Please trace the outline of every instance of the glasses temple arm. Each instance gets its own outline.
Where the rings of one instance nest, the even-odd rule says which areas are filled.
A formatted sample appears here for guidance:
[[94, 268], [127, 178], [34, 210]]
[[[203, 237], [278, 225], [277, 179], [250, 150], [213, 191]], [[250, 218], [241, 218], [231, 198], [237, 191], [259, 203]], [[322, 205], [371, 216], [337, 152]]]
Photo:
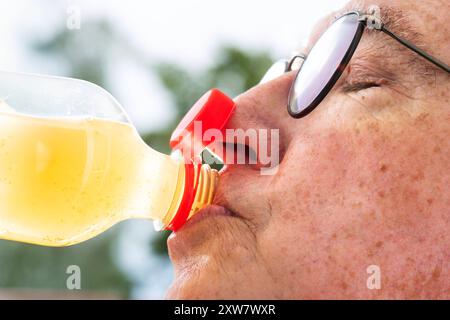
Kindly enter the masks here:
[[430, 62], [442, 69], [448, 73], [450, 73], [450, 66], [442, 62], [438, 59], [432, 56], [421, 49], [414, 45], [410, 42], [406, 40], [401, 38], [393, 33], [383, 25], [381, 25], [381, 29], [379, 29], [391, 37], [411, 50], [415, 52]]

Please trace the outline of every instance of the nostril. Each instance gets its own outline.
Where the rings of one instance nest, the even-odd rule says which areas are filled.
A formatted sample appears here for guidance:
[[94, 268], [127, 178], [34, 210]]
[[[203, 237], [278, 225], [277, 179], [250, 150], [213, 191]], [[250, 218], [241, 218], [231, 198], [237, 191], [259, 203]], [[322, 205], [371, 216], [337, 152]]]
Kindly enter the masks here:
[[225, 164], [241, 164], [250, 165], [257, 164], [257, 154], [255, 150], [246, 144], [225, 142], [222, 144], [223, 148], [223, 154], [222, 158]]
[[233, 147], [233, 151], [235, 155], [236, 159], [235, 160], [235, 164], [257, 165], [258, 164], [258, 160], [257, 153], [253, 148], [246, 144], [234, 144]]
[[225, 139], [216, 140], [209, 147], [213, 154], [217, 155], [217, 157], [221, 159], [223, 164], [230, 165], [235, 164], [252, 166], [256, 168], [269, 167], [275, 167], [282, 161], [285, 151], [285, 141], [281, 138], [283, 135], [280, 129], [271, 127], [257, 129], [253, 128], [241, 129], [227, 129]]
[[237, 164], [242, 165], [258, 165], [258, 161], [257, 152], [251, 147], [249, 145], [236, 143], [224, 142], [220, 144], [221, 145], [216, 144], [208, 148], [203, 151], [202, 156], [203, 162], [209, 164], [218, 165], [219, 167], [213, 167], [219, 170], [225, 165]]
[[[267, 155], [266, 153], [267, 151], [256, 150], [251, 146], [244, 144], [224, 142], [221, 146], [221, 150], [216, 149], [212, 151], [216, 158], [220, 159], [222, 165], [244, 165], [249, 166], [255, 169], [259, 169], [265, 167], [273, 167], [279, 165], [280, 154], [275, 155], [271, 154]], [[278, 152], [278, 149], [275, 151]]]

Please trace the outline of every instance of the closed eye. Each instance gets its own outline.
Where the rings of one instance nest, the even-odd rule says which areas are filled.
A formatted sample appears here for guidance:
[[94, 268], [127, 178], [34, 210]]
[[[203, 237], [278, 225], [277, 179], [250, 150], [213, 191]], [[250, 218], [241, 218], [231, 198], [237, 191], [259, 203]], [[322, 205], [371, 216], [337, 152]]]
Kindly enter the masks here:
[[369, 82], [363, 82], [345, 83], [342, 87], [342, 91], [345, 93], [355, 92], [371, 88], [377, 87], [381, 87], [381, 85], [380, 83], [368, 81]]
[[361, 62], [357, 60], [350, 64], [347, 68], [341, 83], [341, 90], [345, 93], [357, 92], [360, 91], [373, 88], [378, 88], [388, 84], [393, 81], [394, 77], [390, 72], [385, 71], [383, 67], [367, 61], [366, 59]]

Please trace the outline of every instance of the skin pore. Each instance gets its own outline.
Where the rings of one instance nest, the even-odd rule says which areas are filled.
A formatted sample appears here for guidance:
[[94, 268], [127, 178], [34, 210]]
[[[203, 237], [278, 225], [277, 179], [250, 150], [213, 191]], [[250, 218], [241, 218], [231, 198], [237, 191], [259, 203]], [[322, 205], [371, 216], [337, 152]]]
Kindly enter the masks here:
[[[353, 298], [368, 299], [450, 299], [450, 139], [450, 77], [382, 33], [366, 30], [355, 54], [339, 81], [321, 104], [304, 119], [292, 119], [286, 111], [288, 92], [294, 76], [292, 72], [253, 88], [235, 99], [237, 108], [227, 127], [231, 128], [280, 129], [280, 163], [276, 175], [261, 175], [256, 165], [229, 165], [223, 170], [215, 201], [215, 210], [205, 209], [202, 219], [193, 219], [169, 238], [169, 253], [175, 268], [175, 279], [167, 294], [168, 298], [193, 299], [349, 299]], [[420, 47], [450, 64], [450, 5], [447, 0], [414, 1], [409, 0], [350, 2], [345, 8], [360, 9], [375, 4], [381, 7], [381, 13], [390, 28], [401, 35], [414, 37]], [[377, 265], [381, 273], [381, 289], [370, 290], [367, 286], [367, 267]], [[319, 23], [311, 39], [311, 45], [328, 25], [328, 20]], [[206, 217], [211, 211], [224, 213]]]

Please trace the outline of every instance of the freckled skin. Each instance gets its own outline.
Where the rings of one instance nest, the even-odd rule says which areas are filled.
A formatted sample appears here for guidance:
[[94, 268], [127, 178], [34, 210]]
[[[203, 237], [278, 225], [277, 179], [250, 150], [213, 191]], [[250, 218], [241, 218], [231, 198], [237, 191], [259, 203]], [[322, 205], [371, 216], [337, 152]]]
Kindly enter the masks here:
[[[189, 237], [189, 245], [169, 249], [177, 277], [167, 293], [168, 298], [331, 299], [450, 299], [450, 99], [450, 77], [442, 72], [435, 72], [430, 81], [425, 81], [404, 65], [400, 56], [391, 58], [385, 65], [396, 65], [400, 86], [373, 88], [346, 95], [335, 88], [309, 116], [298, 120], [290, 118], [285, 110], [286, 100], [293, 74], [287, 74], [266, 84], [257, 86], [237, 98], [237, 109], [229, 124], [233, 128], [280, 128], [280, 167], [274, 176], [261, 176], [255, 167], [231, 164], [224, 171], [215, 201], [242, 215], [245, 219], [225, 217], [203, 221], [196, 225], [188, 225], [172, 238]], [[413, 1], [374, 1], [375, 4], [397, 6], [413, 17], [425, 36], [422, 46], [450, 64], [450, 6], [447, 0]], [[369, 275], [366, 270], [369, 265], [378, 265], [381, 271], [381, 290], [369, 290], [366, 285]], [[355, 57], [362, 53], [358, 48]]]

